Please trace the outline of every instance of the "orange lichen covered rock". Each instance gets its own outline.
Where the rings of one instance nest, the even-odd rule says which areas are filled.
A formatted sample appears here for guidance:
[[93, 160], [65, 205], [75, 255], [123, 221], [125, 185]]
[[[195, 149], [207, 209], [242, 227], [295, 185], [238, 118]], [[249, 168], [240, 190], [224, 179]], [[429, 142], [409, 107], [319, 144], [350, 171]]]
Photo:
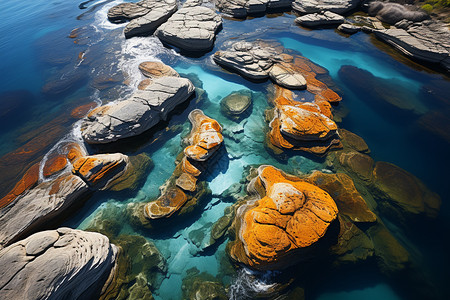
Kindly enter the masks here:
[[383, 204], [388, 206], [390, 211], [391, 209], [399, 210], [400, 214], [407, 212], [413, 215], [423, 214], [429, 217], [437, 217], [441, 203], [441, 199], [436, 193], [432, 192], [416, 177], [410, 173], [392, 164], [385, 162], [377, 162], [373, 171], [373, 190], [379, 198], [387, 201]]
[[79, 144], [75, 143], [70, 143], [64, 147], [64, 149], [67, 153], [67, 159], [68, 159], [70, 163], [74, 163], [75, 161], [83, 156], [87, 155], [87, 153], [85, 151]]
[[196, 187], [197, 178], [190, 174], [186, 173], [182, 173], [177, 179], [176, 181], [176, 185], [182, 189], [186, 191], [195, 191]]
[[201, 170], [200, 170], [190, 162], [190, 160], [185, 157], [184, 157], [181, 163], [183, 172], [190, 174], [196, 177], [200, 176], [201, 174]]
[[258, 170], [258, 178], [265, 190], [265, 196], [256, 202], [250, 201], [240, 207], [237, 212], [235, 221], [237, 235], [237, 239], [229, 245], [228, 249], [232, 258], [253, 268], [263, 270], [286, 268], [302, 258], [297, 251], [313, 245], [324, 236], [331, 222], [336, 219], [338, 211], [335, 203], [329, 194], [315, 185], [300, 180], [294, 181], [279, 170], [271, 166], [261, 166]]
[[151, 78], [157, 78], [167, 76], [175, 77], [179, 77], [179, 75], [174, 69], [167, 65], [161, 62], [154, 61], [152, 62], [143, 62], [139, 65], [139, 69], [144, 76]]
[[145, 90], [149, 85], [153, 83], [153, 81], [151, 79], [147, 78], [143, 80], [139, 83], [139, 84], [137, 88], [139, 89], [137, 90]]
[[39, 178], [39, 163], [35, 164], [29, 169], [27, 171], [21, 179], [7, 195], [0, 200], [0, 209], [6, 206], [12, 202], [17, 197], [26, 191], [37, 185]]
[[159, 198], [155, 201], [150, 203], [145, 206], [145, 214], [147, 218], [154, 219], [165, 218], [169, 217], [181, 207], [187, 201], [187, 197], [185, 193], [181, 189], [177, 188], [172, 188], [167, 191]]
[[46, 162], [43, 168], [43, 176], [45, 177], [49, 177], [60, 172], [66, 168], [67, 164], [67, 159], [65, 155], [52, 155]]
[[78, 159], [73, 165], [72, 173], [79, 176], [92, 188], [103, 190], [108, 188], [109, 183], [123, 174], [127, 168], [128, 162], [128, 156], [118, 153], [114, 154], [101, 154], [83, 157]]
[[307, 181], [321, 188], [329, 193], [336, 203], [340, 213], [349, 217], [354, 222], [375, 222], [377, 219], [376, 215], [371, 211], [366, 202], [356, 189], [352, 179], [347, 175], [342, 173], [332, 174], [328, 174], [317, 171], [307, 177]]
[[372, 172], [374, 165], [374, 160], [369, 156], [365, 154], [354, 151], [346, 151], [348, 152], [339, 153], [338, 155], [339, 163], [348, 171], [357, 175], [361, 179], [369, 182], [372, 178]]

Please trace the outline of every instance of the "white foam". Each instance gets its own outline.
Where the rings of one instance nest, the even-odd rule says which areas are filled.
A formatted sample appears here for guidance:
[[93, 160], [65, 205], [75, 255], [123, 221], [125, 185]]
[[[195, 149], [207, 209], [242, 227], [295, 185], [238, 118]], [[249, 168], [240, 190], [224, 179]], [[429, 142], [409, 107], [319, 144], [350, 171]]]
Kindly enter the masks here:
[[273, 272], [259, 272], [253, 271], [244, 267], [238, 273], [237, 277], [230, 287], [229, 298], [231, 300], [244, 299], [253, 295], [258, 294], [263, 294], [267, 292], [271, 289], [275, 287], [277, 283], [271, 282], [273, 277], [277, 274]]
[[[113, 30], [118, 28], [125, 27], [127, 23], [118, 23], [120, 24], [113, 23], [108, 20], [107, 14], [110, 8], [114, 6], [124, 2], [123, 0], [117, 0], [112, 2], [111, 2], [104, 5], [100, 10], [95, 13], [95, 20], [93, 25], [97, 32], [100, 32], [104, 30]], [[102, 1], [97, 2], [101, 4]]]

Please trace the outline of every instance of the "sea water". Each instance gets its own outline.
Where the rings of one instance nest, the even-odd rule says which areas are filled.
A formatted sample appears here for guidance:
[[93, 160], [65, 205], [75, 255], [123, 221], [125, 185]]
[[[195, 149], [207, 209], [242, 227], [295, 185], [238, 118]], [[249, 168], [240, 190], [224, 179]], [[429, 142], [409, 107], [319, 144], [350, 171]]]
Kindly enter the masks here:
[[[32, 96], [23, 103], [32, 109], [20, 122], [13, 122], [15, 114], [5, 115], [11, 125], [0, 132], [0, 154], [5, 154], [25, 144], [26, 140], [15, 140], [16, 136], [43, 124], [67, 112], [67, 107], [85, 99], [100, 104], [124, 99], [131, 94], [143, 77], [136, 67], [143, 61], [161, 61], [172, 66], [183, 76], [197, 78], [207, 95], [201, 102], [191, 101], [184, 110], [171, 116], [166, 127], [177, 127], [177, 131], [164, 133], [155, 144], [149, 135], [123, 152], [128, 155], [147, 154], [155, 163], [137, 190], [117, 192], [98, 192], [64, 224], [85, 230], [100, 211], [113, 209], [124, 214], [128, 204], [152, 201], [160, 195], [160, 188], [173, 172], [177, 155], [183, 150], [182, 139], [191, 129], [187, 116], [192, 109], [199, 108], [222, 125], [224, 132], [224, 150], [206, 178], [211, 194], [200, 205], [201, 211], [185, 218], [178, 224], [159, 233], [137, 230], [125, 219], [121, 233], [142, 235], [155, 244], [167, 261], [167, 273], [152, 292], [156, 299], [181, 299], [181, 285], [187, 270], [194, 267], [213, 276], [219, 275], [224, 262], [226, 239], [211, 251], [204, 251], [201, 246], [207, 239], [211, 225], [221, 217], [225, 208], [232, 204], [223, 201], [220, 195], [231, 185], [240, 182], [247, 167], [253, 165], [270, 164], [294, 174], [307, 173], [313, 170], [329, 171], [323, 160], [298, 153], [282, 161], [274, 157], [264, 148], [264, 139], [268, 126], [264, 119], [264, 112], [269, 106], [267, 96], [268, 82], [256, 83], [248, 81], [236, 74], [225, 72], [211, 60], [211, 55], [230, 39], [271, 39], [282, 43], [284, 47], [296, 51], [327, 69], [343, 97], [342, 104], [350, 111], [339, 125], [362, 136], [372, 150], [371, 155], [376, 161], [381, 160], [395, 163], [420, 178], [434, 191], [438, 192], [443, 200], [441, 215], [436, 226], [421, 224], [432, 233], [418, 231], [417, 237], [404, 236], [401, 230], [395, 231], [398, 239], [414, 245], [424, 258], [423, 272], [431, 275], [437, 286], [443, 289], [442, 280], [447, 276], [442, 267], [448, 263], [444, 239], [448, 233], [449, 222], [444, 217], [449, 215], [447, 173], [449, 167], [448, 144], [438, 139], [433, 139], [415, 128], [410, 116], [392, 117], [368, 102], [367, 95], [356, 92], [338, 76], [342, 66], [349, 65], [368, 71], [375, 77], [392, 81], [413, 94], [415, 101], [426, 109], [431, 109], [434, 100], [432, 93], [425, 98], [421, 93], [423, 85], [432, 81], [448, 82], [448, 78], [425, 70], [416, 70], [395, 60], [392, 56], [382, 52], [372, 44], [368, 35], [361, 33], [348, 37], [339, 35], [331, 29], [310, 32], [293, 25], [294, 15], [282, 13], [276, 17], [262, 17], [241, 21], [224, 19], [223, 30], [218, 34], [214, 50], [198, 58], [184, 57], [172, 49], [166, 48], [154, 37], [137, 37], [125, 40], [122, 31], [125, 24], [112, 24], [106, 20], [107, 9], [123, 1], [92, 1], [73, 3], [54, 1], [35, 1], [31, 4], [7, 0], [0, 4], [2, 20], [0, 29], [1, 68], [6, 75], [0, 83], [0, 94], [25, 89]], [[348, 273], [328, 274], [320, 285], [310, 287], [307, 296], [313, 299], [402, 299], [402, 286], [396, 286], [370, 268], [357, 268]], [[229, 94], [241, 90], [251, 90], [253, 102], [250, 114], [239, 121], [229, 119], [220, 113], [220, 101]], [[74, 84], [73, 88], [55, 98], [41, 93], [42, 86], [49, 81], [81, 71], [87, 78]], [[231, 277], [221, 276], [224, 284], [231, 284], [231, 290], [239, 291], [250, 287], [244, 283], [247, 273], [242, 271]], [[92, 82], [102, 76], [119, 78], [110, 88], [100, 89]], [[74, 122], [64, 125], [68, 129], [43, 150], [42, 157], [63, 138], [71, 134]], [[272, 285], [269, 275], [267, 280], [252, 282], [253, 288], [264, 290]], [[81, 30], [76, 40], [67, 37], [75, 27]], [[85, 54], [82, 62], [77, 58], [80, 52]], [[299, 92], [302, 97], [308, 97], [307, 92]]]

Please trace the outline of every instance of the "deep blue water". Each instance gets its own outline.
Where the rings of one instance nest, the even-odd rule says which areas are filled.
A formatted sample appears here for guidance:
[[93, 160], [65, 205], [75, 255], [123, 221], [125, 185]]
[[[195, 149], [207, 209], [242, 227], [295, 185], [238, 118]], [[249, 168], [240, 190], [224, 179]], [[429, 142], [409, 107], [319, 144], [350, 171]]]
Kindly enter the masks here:
[[[125, 221], [121, 232], [143, 235], [155, 244], [167, 260], [168, 272], [153, 293], [156, 299], [181, 299], [181, 281], [191, 267], [215, 276], [220, 273], [225, 253], [226, 240], [212, 252], [202, 253], [196, 243], [202, 242], [201, 238], [192, 239], [191, 233], [199, 230], [207, 233], [210, 225], [223, 215], [223, 209], [231, 204], [222, 202], [218, 196], [232, 184], [240, 181], [246, 166], [256, 164], [271, 164], [292, 173], [326, 169], [323, 159], [314, 159], [299, 153], [284, 161], [276, 159], [267, 152], [263, 143], [267, 125], [264, 119], [264, 111], [268, 106], [266, 95], [269, 83], [251, 83], [237, 75], [224, 72], [211, 61], [211, 54], [230, 38], [252, 39], [259, 38], [278, 40], [287, 48], [294, 50], [327, 69], [343, 97], [342, 105], [349, 111], [339, 125], [363, 137], [371, 149], [373, 159], [391, 162], [409, 171], [424, 181], [430, 189], [439, 193], [443, 202], [440, 216], [436, 222], [411, 225], [417, 236], [405, 235], [400, 229], [390, 228], [404, 244], [412, 244], [422, 258], [421, 272], [429, 276], [438, 289], [444, 291], [448, 272], [447, 238], [450, 226], [449, 189], [447, 182], [450, 163], [448, 156], [448, 143], [417, 126], [417, 114], [393, 115], [377, 102], [369, 90], [355, 90], [353, 85], [338, 74], [342, 66], [349, 65], [368, 71], [374, 76], [396, 84], [398, 88], [406, 91], [420, 114], [432, 111], [440, 100], [432, 94], [423, 94], [424, 86], [432, 83], [443, 86], [449, 84], [449, 78], [426, 69], [414, 68], [401, 62], [373, 45], [368, 35], [359, 33], [349, 37], [340, 35], [331, 29], [308, 31], [293, 26], [294, 15], [282, 14], [276, 18], [262, 17], [244, 21], [224, 20], [222, 31], [218, 34], [214, 50], [199, 58], [187, 58], [165, 47], [154, 37], [124, 39], [122, 33], [123, 25], [110, 24], [106, 19], [106, 9], [122, 1], [91, 1], [80, 8], [81, 1], [40, 1], [26, 2], [3, 0], [0, 4], [0, 45], [2, 78], [0, 85], [1, 124], [4, 125], [0, 135], [0, 157], [23, 146], [33, 138], [26, 135], [55, 120], [65, 128], [42, 146], [34, 160], [39, 160], [62, 136], [73, 134], [72, 124], [77, 120], [69, 118], [71, 109], [92, 101], [99, 103], [123, 99], [135, 89], [142, 77], [137, 68], [139, 63], [146, 60], [160, 60], [172, 66], [182, 75], [196, 74], [209, 98], [197, 104], [192, 100], [184, 111], [172, 116], [167, 126], [181, 125], [180, 131], [165, 134], [159, 142], [151, 143], [152, 135], [130, 147], [124, 152], [129, 155], [147, 153], [156, 164], [138, 190], [119, 192], [98, 192], [65, 224], [83, 229], [88, 227], [94, 217], [103, 211], [114, 211], [121, 215], [129, 203], [146, 201], [158, 197], [160, 187], [172, 173], [176, 156], [182, 150], [181, 138], [191, 129], [186, 115], [194, 108], [200, 108], [223, 125], [226, 150], [207, 178], [212, 195], [201, 204], [201, 210], [164, 232], [156, 234], [137, 230]], [[324, 274], [326, 280], [311, 287], [307, 295], [311, 299], [405, 299], [404, 292], [406, 287], [395, 284], [368, 266], [337, 274]], [[231, 92], [249, 88], [253, 93], [252, 114], [237, 124], [220, 114], [220, 100]], [[63, 82], [57, 93], [44, 93], [43, 88], [47, 82]], [[98, 81], [102, 78], [116, 78], [106, 89]], [[236, 281], [236, 276], [221, 276], [224, 284]], [[74, 28], [79, 28], [75, 38], [68, 38]]]

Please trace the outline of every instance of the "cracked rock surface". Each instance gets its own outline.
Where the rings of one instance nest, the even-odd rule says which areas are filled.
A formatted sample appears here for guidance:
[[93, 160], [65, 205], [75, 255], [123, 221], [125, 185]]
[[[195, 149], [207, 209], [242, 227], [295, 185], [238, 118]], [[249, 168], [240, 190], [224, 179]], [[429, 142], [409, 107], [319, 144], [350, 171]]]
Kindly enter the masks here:
[[166, 23], [162, 25], [156, 30], [155, 34], [162, 42], [179, 48], [184, 51], [199, 52], [208, 51], [213, 47], [215, 36], [222, 23], [222, 18], [211, 9], [201, 5], [201, 1], [195, 0], [188, 0], [181, 9], [171, 16]]
[[302, 14], [316, 13], [323, 11], [328, 11], [333, 12], [339, 14], [345, 13], [353, 9], [357, 8], [360, 4], [361, 0], [295, 0], [292, 4], [292, 8], [296, 11]]
[[144, 89], [136, 91], [131, 97], [126, 100], [109, 105], [102, 106], [93, 110], [83, 122], [81, 126], [82, 136], [87, 143], [94, 144], [106, 143], [137, 135], [151, 128], [157, 124], [162, 120], [166, 120], [169, 113], [179, 104], [187, 100], [194, 93], [194, 86], [188, 79], [176, 77], [166, 76], [154, 80], [151, 84]]
[[338, 14], [328, 11], [327, 11], [323, 13], [317, 13], [309, 14], [296, 18], [295, 21], [298, 24], [305, 26], [311, 27], [329, 25], [336, 25], [341, 24], [345, 21], [344, 17]]
[[290, 8], [293, 0], [230, 0], [216, 0], [216, 5], [222, 12], [230, 15], [237, 18], [242, 18], [247, 16], [247, 15], [264, 13], [267, 9], [273, 9]]
[[66, 228], [60, 228], [56, 230], [42, 231], [9, 246], [0, 251], [0, 299], [89, 299], [99, 295], [102, 288], [114, 268], [118, 251], [115, 245], [111, 244], [107, 237], [98, 233], [88, 232]]

